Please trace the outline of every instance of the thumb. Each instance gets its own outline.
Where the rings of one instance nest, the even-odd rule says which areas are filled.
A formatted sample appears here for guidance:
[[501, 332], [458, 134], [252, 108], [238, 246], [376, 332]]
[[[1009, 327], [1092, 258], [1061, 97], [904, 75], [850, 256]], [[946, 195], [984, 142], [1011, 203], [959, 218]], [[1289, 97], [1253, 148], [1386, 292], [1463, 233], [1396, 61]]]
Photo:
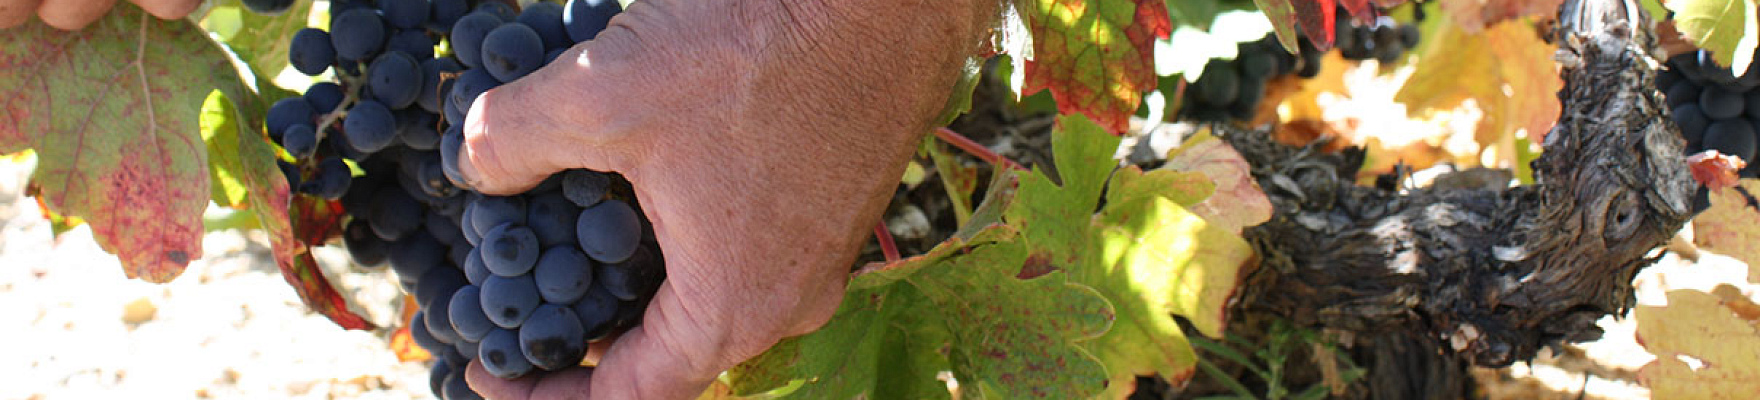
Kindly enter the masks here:
[[648, 308], [641, 323], [619, 336], [595, 369], [588, 387], [591, 399], [687, 399], [697, 397], [721, 371], [753, 354], [730, 340], [726, 325], [695, 320], [684, 308], [669, 282], [664, 284]]
[[461, 131], [444, 138], [441, 151], [448, 169], [447, 174], [456, 184], [487, 194], [502, 195], [522, 192], [533, 187], [553, 173], [572, 168], [608, 169], [601, 140], [595, 140], [594, 128], [606, 125], [600, 115], [606, 115], [598, 103], [604, 96], [582, 95], [593, 92], [586, 67], [570, 63], [557, 62], [528, 76], [487, 91], [472, 102]]

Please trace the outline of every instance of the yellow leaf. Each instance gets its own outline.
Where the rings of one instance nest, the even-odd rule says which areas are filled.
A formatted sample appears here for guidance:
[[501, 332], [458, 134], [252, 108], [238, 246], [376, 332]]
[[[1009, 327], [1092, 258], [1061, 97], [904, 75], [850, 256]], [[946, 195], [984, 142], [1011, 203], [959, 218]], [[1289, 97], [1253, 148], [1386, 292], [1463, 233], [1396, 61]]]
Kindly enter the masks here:
[[1653, 397], [1661, 399], [1750, 399], [1760, 392], [1760, 329], [1754, 320], [1744, 319], [1728, 306], [1734, 303], [1709, 293], [1693, 290], [1676, 290], [1668, 293], [1668, 306], [1640, 306], [1635, 310], [1639, 342], [1658, 358], [1641, 369], [1638, 375], [1639, 381], [1651, 389]]
[[1485, 113], [1476, 130], [1476, 140], [1483, 148], [1497, 148], [1500, 155], [1514, 154], [1514, 132], [1525, 128], [1530, 138], [1542, 137], [1556, 120], [1561, 108], [1555, 94], [1563, 87], [1553, 57], [1555, 48], [1541, 40], [1532, 24], [1526, 20], [1508, 20], [1486, 28], [1482, 33], [1470, 33], [1454, 24], [1440, 24], [1435, 34], [1425, 39], [1433, 41], [1419, 57], [1415, 72], [1396, 96], [1396, 100], [1407, 105], [1410, 115], [1419, 116], [1430, 110], [1450, 110], [1468, 100], [1474, 100]]

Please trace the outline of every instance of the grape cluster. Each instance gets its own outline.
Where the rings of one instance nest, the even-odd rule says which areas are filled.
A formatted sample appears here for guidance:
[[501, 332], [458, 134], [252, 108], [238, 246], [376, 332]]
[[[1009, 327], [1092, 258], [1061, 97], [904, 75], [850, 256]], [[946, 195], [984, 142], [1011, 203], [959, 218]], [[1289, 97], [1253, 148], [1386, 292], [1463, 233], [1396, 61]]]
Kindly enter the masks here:
[[[1251, 120], [1264, 96], [1269, 81], [1283, 75], [1294, 74], [1302, 78], [1316, 77], [1325, 54], [1306, 37], [1299, 37], [1299, 54], [1289, 54], [1271, 34], [1258, 40], [1237, 44], [1237, 56], [1232, 60], [1212, 59], [1205, 66], [1199, 77], [1184, 93], [1184, 101], [1180, 112], [1183, 119], [1210, 122], [1243, 121]], [[1383, 16], [1372, 26], [1356, 25], [1341, 8], [1335, 27], [1336, 47], [1346, 59], [1357, 60], [1376, 59], [1384, 63], [1395, 61], [1418, 42], [1420, 35], [1416, 24], [1398, 24], [1391, 18]]]
[[[1743, 178], [1760, 178], [1760, 164], [1753, 161], [1760, 152], [1756, 135], [1760, 133], [1760, 90], [1760, 63], [1754, 63], [1742, 74], [1716, 63], [1708, 52], [1697, 51], [1670, 57], [1666, 63], [1667, 68], [1660, 72], [1655, 80], [1656, 87], [1665, 94], [1671, 117], [1687, 141], [1687, 153], [1692, 154], [1714, 149], [1722, 154], [1739, 157], [1750, 164], [1738, 173]], [[1696, 212], [1709, 207], [1709, 191], [1702, 187], [1696, 195], [1694, 208]]]
[[[1384, 64], [1398, 61], [1406, 52], [1417, 45], [1421, 36], [1417, 24], [1400, 24], [1390, 17], [1384, 16], [1378, 17], [1373, 25], [1359, 24], [1341, 11], [1335, 23], [1335, 47], [1345, 59], [1357, 61], [1374, 59]], [[1420, 16], [1422, 15], [1422, 7], [1416, 7]]]
[[1274, 36], [1268, 35], [1258, 41], [1238, 43], [1237, 55], [1233, 60], [1215, 59], [1209, 60], [1199, 77], [1185, 92], [1181, 113], [1188, 119], [1205, 121], [1250, 120], [1264, 95], [1267, 84], [1272, 78], [1291, 73], [1317, 74], [1319, 60], [1290, 54], [1283, 49]]
[[622, 8], [616, 0], [571, 0], [565, 5], [540, 1], [518, 10], [495, 0], [349, 0], [331, 2], [329, 31], [308, 27], [292, 37], [288, 57], [295, 70], [314, 76], [331, 71], [337, 81], [313, 84], [303, 95], [277, 101], [269, 110], [265, 130], [295, 161], [281, 163], [288, 180], [301, 193], [338, 201], [350, 216], [340, 235], [354, 262], [367, 266], [390, 265], [421, 309], [408, 324], [413, 341], [436, 356], [430, 383], [435, 395], [447, 399], [479, 398], [464, 381], [464, 365], [476, 358], [493, 374], [506, 379], [579, 365], [589, 343], [635, 324], [665, 276], [661, 252], [628, 182], [616, 174], [571, 169], [554, 175], [530, 191], [512, 196], [487, 196], [459, 186], [456, 156], [463, 141], [461, 126], [472, 102], [486, 90], [522, 77], [555, 60], [567, 47], [594, 38]]

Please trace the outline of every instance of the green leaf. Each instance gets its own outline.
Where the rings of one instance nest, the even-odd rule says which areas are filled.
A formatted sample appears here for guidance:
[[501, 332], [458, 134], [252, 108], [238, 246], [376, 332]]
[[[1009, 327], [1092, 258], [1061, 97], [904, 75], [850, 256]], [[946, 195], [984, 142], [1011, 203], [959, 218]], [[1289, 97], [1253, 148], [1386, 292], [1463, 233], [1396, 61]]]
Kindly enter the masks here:
[[217, 89], [238, 100], [249, 96], [230, 60], [200, 29], [188, 21], [155, 19], [131, 4], [119, 4], [102, 19], [78, 32], [60, 31], [36, 21], [0, 34], [0, 108], [7, 115], [0, 119], [0, 153], [34, 148], [41, 160], [32, 178], [49, 208], [90, 222], [97, 244], [120, 258], [127, 276], [165, 283], [178, 275], [190, 261], [201, 256], [202, 214], [210, 195], [207, 156], [197, 123], [205, 96]]
[[[1292, 54], [1299, 54], [1300, 50], [1297, 29], [1298, 25], [1295, 10], [1289, 0], [1253, 0], [1272, 23], [1273, 29], [1283, 48]], [[1328, 46], [1323, 48], [1330, 48], [1331, 37], [1323, 38]]]
[[1675, 26], [1702, 49], [1711, 51], [1716, 61], [1737, 71], [1745, 71], [1753, 56], [1757, 42], [1760, 38], [1760, 30], [1757, 26], [1756, 8], [1760, 6], [1756, 0], [1672, 0], [1665, 2], [1664, 6], [1675, 12]]
[[261, 112], [245, 113], [246, 107], [237, 107], [224, 95], [217, 90], [207, 98], [203, 106], [202, 128], [212, 154], [213, 170], [224, 172], [228, 184], [243, 192], [233, 207], [249, 209], [254, 214], [259, 227], [269, 238], [275, 260], [285, 279], [307, 306], [346, 329], [371, 330], [374, 326], [363, 317], [349, 310], [345, 299], [328, 281], [313, 259], [305, 243], [322, 243], [322, 241], [303, 241], [296, 237], [290, 208], [293, 198], [286, 179], [275, 164], [276, 154], [272, 145], [258, 127], [262, 125]]
[[315, 1], [295, 1], [294, 5], [286, 11], [276, 15], [264, 15], [246, 10], [238, 0], [226, 0], [219, 3], [201, 22], [203, 27], [216, 32], [224, 43], [249, 65], [253, 72], [265, 81], [271, 80], [289, 65], [288, 52], [293, 34], [307, 25], [307, 18]]
[[1188, 25], [1206, 30], [1210, 29], [1211, 23], [1220, 11], [1217, 3], [1209, 0], [1168, 0], [1166, 4], [1171, 21], [1176, 25]]
[[[1184, 209], [1209, 197], [1216, 184], [1204, 173], [1168, 170], [1145, 173], [1135, 168], [1117, 169], [1111, 155], [1120, 140], [1080, 115], [1061, 118], [1052, 134], [1058, 175], [1055, 179], [1038, 170], [1021, 175], [1001, 170], [968, 225], [929, 252], [894, 263], [864, 267], [851, 282], [844, 308], [821, 330], [790, 341], [734, 370], [736, 393], [755, 393], [796, 384], [806, 398], [876, 397], [887, 388], [912, 382], [929, 388], [927, 373], [892, 375], [910, 381], [877, 386], [875, 376], [898, 368], [916, 373], [946, 365], [961, 384], [961, 396], [1079, 398], [1123, 395], [1134, 375], [1155, 373], [1177, 382], [1192, 374], [1196, 359], [1172, 315], [1189, 317], [1205, 334], [1220, 335], [1224, 307], [1251, 248], [1239, 236]], [[908, 303], [908, 313], [890, 315], [885, 307]], [[875, 333], [874, 323], [913, 333]], [[835, 362], [810, 363], [814, 355], [837, 354]], [[902, 347], [881, 347], [873, 341], [903, 341]], [[885, 364], [884, 356], [904, 360]], [[1096, 213], [1103, 194], [1107, 205]]]
[[209, 158], [210, 183], [212, 191], [210, 199], [220, 206], [238, 209], [246, 208], [245, 196], [248, 190], [238, 173], [228, 167], [244, 164], [237, 152], [241, 131], [252, 139], [262, 137], [249, 123], [240, 121], [241, 114], [224, 95], [217, 91], [210, 94], [203, 106], [199, 124]]
[[1033, 39], [1033, 58], [1025, 64], [1022, 94], [1031, 94], [1048, 89], [1056, 100], [1060, 114], [1083, 114], [1115, 134], [1123, 133], [1128, 127], [1128, 119], [1136, 112], [1144, 94], [1157, 86], [1151, 45], [1156, 38], [1167, 39], [1171, 29], [1166, 7], [1154, 0], [1023, 0], [1017, 2]]

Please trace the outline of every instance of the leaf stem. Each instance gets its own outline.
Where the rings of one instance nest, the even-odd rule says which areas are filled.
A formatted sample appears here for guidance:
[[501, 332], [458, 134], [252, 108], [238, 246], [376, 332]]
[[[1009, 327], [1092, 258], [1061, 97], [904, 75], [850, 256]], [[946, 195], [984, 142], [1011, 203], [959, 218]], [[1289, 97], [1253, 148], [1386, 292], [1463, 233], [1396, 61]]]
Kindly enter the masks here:
[[934, 133], [937, 138], [993, 165], [1005, 167], [1015, 170], [1026, 170], [1022, 165], [998, 154], [959, 133], [945, 127], [937, 127]]
[[900, 253], [896, 244], [885, 224], [884, 219], [875, 225], [874, 230], [875, 239], [879, 244], [885, 259], [888, 263], [897, 261], [901, 259]]

